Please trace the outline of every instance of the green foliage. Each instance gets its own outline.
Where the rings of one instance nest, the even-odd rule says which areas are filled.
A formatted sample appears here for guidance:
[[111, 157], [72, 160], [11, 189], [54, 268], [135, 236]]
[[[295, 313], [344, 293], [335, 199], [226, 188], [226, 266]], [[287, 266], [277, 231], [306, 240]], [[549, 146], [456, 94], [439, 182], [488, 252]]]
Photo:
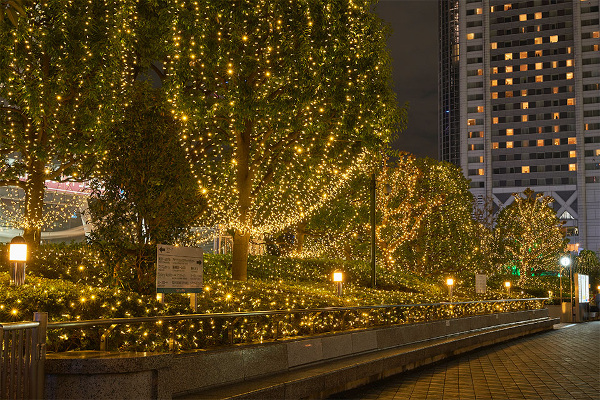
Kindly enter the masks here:
[[104, 157], [99, 167], [101, 180], [93, 181], [95, 191], [90, 200], [89, 213], [94, 229], [90, 236], [90, 241], [106, 263], [111, 262], [115, 266], [112, 277], [118, 284], [136, 291], [151, 293], [154, 282], [157, 243], [173, 243], [187, 233], [191, 225], [201, 212], [204, 202], [192, 175], [177, 136], [178, 124], [172, 119], [161, 91], [141, 83], [137, 83], [123, 121], [112, 129], [103, 142]]

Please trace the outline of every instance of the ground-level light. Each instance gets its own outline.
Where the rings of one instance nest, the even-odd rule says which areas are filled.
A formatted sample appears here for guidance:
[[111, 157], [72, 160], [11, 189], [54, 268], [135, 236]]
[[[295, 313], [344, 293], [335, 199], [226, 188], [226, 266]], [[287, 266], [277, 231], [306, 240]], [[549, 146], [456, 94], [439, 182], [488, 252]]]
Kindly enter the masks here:
[[448, 287], [449, 293], [449, 301], [452, 301], [452, 292], [454, 284], [454, 279], [452, 278], [447, 278], [446, 283]]
[[336, 285], [336, 289], [337, 293], [338, 296], [342, 296], [343, 275], [342, 271], [336, 270], [333, 274], [333, 281]]
[[25, 273], [28, 249], [27, 244], [24, 238], [20, 236], [16, 236], [11, 241], [9, 245], [10, 278], [10, 285], [20, 286], [25, 283]]

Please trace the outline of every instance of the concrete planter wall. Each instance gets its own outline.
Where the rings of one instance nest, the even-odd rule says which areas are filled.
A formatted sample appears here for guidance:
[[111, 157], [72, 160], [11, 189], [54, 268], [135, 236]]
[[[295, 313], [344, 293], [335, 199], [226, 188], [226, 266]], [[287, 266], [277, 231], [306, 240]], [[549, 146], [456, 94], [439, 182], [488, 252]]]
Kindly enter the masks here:
[[345, 332], [301, 339], [292, 339], [253, 345], [240, 345], [218, 350], [201, 350], [175, 354], [84, 352], [49, 354], [46, 364], [46, 399], [74, 398], [113, 399], [149, 398], [168, 399], [174, 396], [294, 370], [298, 368], [355, 355], [379, 351], [417, 342], [421, 342], [464, 332], [475, 332], [479, 329], [548, 317], [548, 309], [476, 316], [472, 317], [357, 331]]

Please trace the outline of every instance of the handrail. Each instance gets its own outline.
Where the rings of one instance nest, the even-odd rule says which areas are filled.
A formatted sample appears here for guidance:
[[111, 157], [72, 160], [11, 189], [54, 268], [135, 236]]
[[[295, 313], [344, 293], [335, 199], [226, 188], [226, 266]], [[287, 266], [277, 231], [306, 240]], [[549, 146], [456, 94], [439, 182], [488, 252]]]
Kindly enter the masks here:
[[7, 331], [24, 329], [35, 328], [39, 326], [39, 322], [17, 322], [13, 323], [0, 323], [0, 329]]
[[247, 317], [271, 315], [284, 315], [310, 313], [344, 311], [373, 309], [402, 308], [459, 305], [479, 303], [502, 303], [509, 302], [540, 301], [549, 300], [549, 298], [544, 298], [507, 299], [493, 300], [431, 303], [387, 305], [352, 306], [354, 307], [331, 307], [307, 309], [271, 310], [243, 312], [218, 313], [200, 314], [186, 314], [161, 316], [119, 318], [56, 322], [49, 322], [47, 329], [76, 328], [120, 324], [131, 324], [147, 322], [155, 322], [208, 319], [219, 318], [230, 318]]

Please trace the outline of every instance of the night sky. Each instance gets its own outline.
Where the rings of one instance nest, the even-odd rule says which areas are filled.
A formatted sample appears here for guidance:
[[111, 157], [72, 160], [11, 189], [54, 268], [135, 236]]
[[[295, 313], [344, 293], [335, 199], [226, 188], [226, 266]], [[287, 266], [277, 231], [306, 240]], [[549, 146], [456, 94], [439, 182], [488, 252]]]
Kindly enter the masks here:
[[437, 0], [379, 0], [376, 10], [377, 14], [389, 24], [392, 30], [392, 34], [388, 41], [388, 45], [393, 62], [393, 71], [394, 87], [398, 101], [402, 106], [407, 100], [410, 104], [408, 125], [407, 129], [401, 133], [398, 140], [393, 144], [394, 148], [409, 152], [421, 157], [427, 156], [438, 159], [437, 138], [437, 72], [438, 64], [437, 15]]

